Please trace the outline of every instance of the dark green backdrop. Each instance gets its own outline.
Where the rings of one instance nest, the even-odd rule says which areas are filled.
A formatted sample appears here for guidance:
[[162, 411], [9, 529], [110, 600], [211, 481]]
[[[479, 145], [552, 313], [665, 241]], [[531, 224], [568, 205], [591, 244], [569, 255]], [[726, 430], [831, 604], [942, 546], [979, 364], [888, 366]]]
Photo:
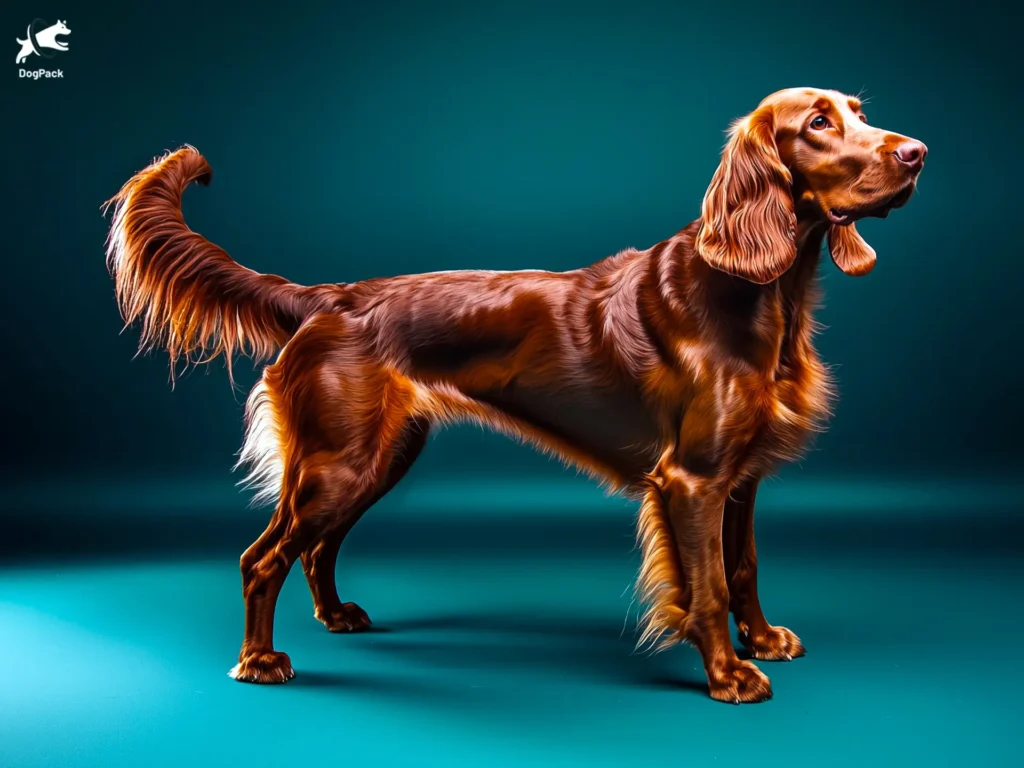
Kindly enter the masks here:
[[[1017, 765], [1024, 616], [1017, 608], [1024, 586], [1020, 375], [1020, 22], [994, 4], [616, 2], [293, 3], [225, 9], [217, 2], [71, 4], [14, 0], [0, 9], [0, 147], [3, 275], [0, 281], [0, 658], [0, 766], [291, 766], [358, 762], [380, 766], [715, 765]], [[772, 703], [736, 709], [709, 701], [697, 651], [683, 648], [654, 658], [632, 655], [629, 586], [636, 569], [631, 508], [526, 449], [469, 427], [440, 434], [406, 481], [354, 530], [338, 566], [341, 595], [366, 607], [379, 631], [354, 637], [330, 635], [313, 620], [304, 579], [294, 572], [281, 593], [274, 644], [291, 656], [299, 677], [283, 689], [241, 686], [226, 678], [243, 633], [237, 557], [266, 524], [267, 511], [248, 511], [229, 471], [241, 439], [242, 401], [256, 373], [247, 369], [234, 393], [220, 364], [187, 375], [172, 393], [165, 356], [133, 360], [137, 331], [122, 333], [104, 258], [100, 204], [157, 154], [189, 142], [214, 166], [213, 186], [186, 194], [187, 221], [247, 266], [311, 284], [447, 268], [575, 268], [628, 246], [649, 247], [694, 219], [729, 123], [775, 89], [806, 84], [864, 94], [871, 122], [924, 140], [931, 150], [917, 196], [887, 220], [862, 225], [880, 260], [871, 276], [852, 280], [824, 261], [823, 358], [836, 365], [841, 398], [832, 426], [808, 458], [758, 493], [759, 590], [769, 619], [798, 631], [810, 653], [791, 664], [762, 664], [775, 685]], [[70, 50], [45, 63], [65, 71], [59, 81], [18, 80], [14, 40], [35, 17], [68, 21]]]
[[[1018, 307], [1022, 273], [1016, 189], [1022, 158], [1012, 139], [1019, 123], [1014, 24], [992, 5], [973, 3], [967, 14], [866, 2], [855, 6], [673, 3], [351, 3], [221, 11], [213, 3], [95, 4], [85, 9], [5, 7], [2, 28], [13, 36], [33, 14], [67, 15], [72, 49], [49, 63], [65, 70], [63, 80], [34, 82], [3, 76], [4, 264], [0, 321], [4, 353], [5, 475], [40, 471], [111, 476], [226, 472], [241, 439], [241, 395], [232, 395], [220, 364], [169, 389], [165, 357], [131, 361], [137, 334], [122, 334], [101, 252], [106, 229], [98, 205], [155, 155], [187, 141], [205, 153], [216, 172], [213, 187], [186, 194], [188, 222], [248, 266], [309, 283], [459, 267], [571, 269], [627, 246], [648, 247], [694, 219], [729, 122], [781, 86], [812, 85], [865, 94], [872, 122], [924, 140], [931, 150], [918, 195], [892, 218], [862, 226], [879, 254], [878, 268], [865, 279], [848, 279], [826, 262], [823, 357], [838, 366], [841, 400], [830, 432], [804, 463], [806, 472], [880, 475], [1012, 471], [1022, 458]], [[539, 474], [560, 471], [527, 451], [469, 429], [440, 437], [418, 471], [464, 469]]]

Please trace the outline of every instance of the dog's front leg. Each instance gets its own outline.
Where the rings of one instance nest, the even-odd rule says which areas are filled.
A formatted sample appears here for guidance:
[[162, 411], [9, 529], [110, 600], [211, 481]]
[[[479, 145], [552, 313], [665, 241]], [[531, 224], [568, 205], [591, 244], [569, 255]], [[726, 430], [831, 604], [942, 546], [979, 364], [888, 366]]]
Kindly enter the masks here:
[[733, 490], [725, 504], [723, 527], [723, 540], [726, 578], [729, 588], [730, 606], [739, 630], [739, 639], [755, 658], [763, 660], [789, 660], [804, 655], [805, 649], [796, 634], [784, 627], [772, 627], [765, 618], [759, 602], [757, 579], [758, 564], [754, 533], [754, 506], [758, 482], [751, 479]]
[[753, 663], [739, 659], [732, 645], [729, 628], [729, 594], [723, 556], [723, 516], [728, 487], [718, 479], [694, 475], [678, 464], [662, 462], [656, 478], [666, 503], [679, 554], [680, 562], [690, 590], [690, 605], [681, 629], [682, 636], [699, 650], [702, 656], [712, 698], [733, 703], [764, 701], [772, 696], [770, 681]]

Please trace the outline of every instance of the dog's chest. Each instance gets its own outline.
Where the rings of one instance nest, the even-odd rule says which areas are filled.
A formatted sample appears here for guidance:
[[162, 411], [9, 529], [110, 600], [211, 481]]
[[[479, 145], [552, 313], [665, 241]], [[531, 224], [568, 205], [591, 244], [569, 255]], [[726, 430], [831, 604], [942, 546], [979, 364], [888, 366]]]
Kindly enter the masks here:
[[807, 302], [790, 300], [777, 291], [765, 295], [755, 304], [752, 322], [740, 325], [751, 330], [749, 335], [737, 333], [732, 347], [735, 363], [725, 368], [726, 390], [718, 401], [721, 405], [719, 437], [733, 449], [730, 463], [740, 474], [764, 474], [779, 462], [796, 458], [802, 453], [811, 434], [823, 425], [829, 412], [830, 388], [827, 372], [817, 355], [810, 338], [811, 321]]
[[778, 462], [798, 458], [813, 432], [820, 428], [828, 414], [828, 383], [824, 368], [816, 359], [780, 375], [773, 376], [763, 375], [748, 376], [730, 385], [731, 396], [727, 401], [721, 429], [723, 436], [743, 435], [734, 459], [740, 474], [756, 474], [767, 471]]

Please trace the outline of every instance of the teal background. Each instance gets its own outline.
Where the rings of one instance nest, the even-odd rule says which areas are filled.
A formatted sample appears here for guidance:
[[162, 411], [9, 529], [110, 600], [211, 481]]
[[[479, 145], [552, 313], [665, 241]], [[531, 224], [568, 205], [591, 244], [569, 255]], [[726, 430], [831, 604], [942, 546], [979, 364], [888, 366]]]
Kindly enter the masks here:
[[[310, 3], [263, 9], [196, 3], [29, 4], [19, 0], [0, 10], [11, 59], [0, 68], [4, 272], [0, 285], [1, 395], [7, 439], [0, 448], [0, 646], [9, 665], [0, 689], [0, 765], [266, 765], [372, 759], [381, 764], [643, 764], [666, 758], [691, 764], [1012, 764], [1023, 670], [1013, 640], [1020, 636], [1022, 428], [1019, 299], [1023, 267], [1018, 223], [1019, 21], [994, 3], [772, 6], [750, 3]], [[302, 577], [289, 579], [278, 614], [278, 646], [291, 654], [300, 677], [285, 689], [239, 686], [226, 678], [242, 634], [237, 557], [266, 522], [231, 485], [249, 370], [233, 393], [220, 364], [188, 374], [171, 391], [165, 357], [133, 358], [137, 332], [122, 330], [101, 251], [107, 227], [98, 206], [161, 151], [191, 142], [212, 162], [214, 185], [185, 195], [187, 221], [247, 266], [311, 284], [448, 268], [575, 268], [628, 246], [649, 247], [695, 218], [729, 123], [777, 88], [810, 85], [864, 94], [871, 122], [926, 141], [930, 151], [919, 192], [905, 209], [861, 228], [880, 256], [873, 274], [853, 280], [824, 263], [821, 355], [836, 366], [841, 398], [828, 434], [759, 496], [762, 593], [768, 617], [799, 632], [810, 655], [789, 665], [762, 664], [776, 686], [772, 703], [737, 710], [710, 702], [692, 648], [652, 658], [630, 655], [631, 504], [603, 497], [591, 484], [527, 449], [469, 427], [438, 434], [406, 482], [354, 531], [339, 568], [343, 598], [359, 600], [383, 631], [359, 637], [331, 637], [311, 619]], [[65, 71], [60, 81], [18, 80], [14, 40], [34, 17], [67, 20], [71, 49], [44, 64]]]

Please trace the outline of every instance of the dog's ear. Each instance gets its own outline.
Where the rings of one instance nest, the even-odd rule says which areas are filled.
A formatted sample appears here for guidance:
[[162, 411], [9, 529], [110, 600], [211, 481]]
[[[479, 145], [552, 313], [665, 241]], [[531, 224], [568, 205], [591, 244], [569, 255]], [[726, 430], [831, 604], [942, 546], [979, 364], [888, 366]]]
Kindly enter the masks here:
[[846, 274], [853, 276], [863, 276], [872, 270], [876, 262], [876, 254], [874, 250], [863, 238], [856, 229], [855, 225], [853, 223], [846, 225], [831, 225], [828, 232], [828, 247], [834, 263]]
[[796, 259], [796, 219], [792, 194], [792, 176], [780, 159], [776, 144], [774, 112], [765, 106], [734, 125], [719, 166], [713, 177], [703, 200], [701, 222], [695, 245], [697, 252], [714, 268], [760, 284], [771, 282], [783, 274]]

